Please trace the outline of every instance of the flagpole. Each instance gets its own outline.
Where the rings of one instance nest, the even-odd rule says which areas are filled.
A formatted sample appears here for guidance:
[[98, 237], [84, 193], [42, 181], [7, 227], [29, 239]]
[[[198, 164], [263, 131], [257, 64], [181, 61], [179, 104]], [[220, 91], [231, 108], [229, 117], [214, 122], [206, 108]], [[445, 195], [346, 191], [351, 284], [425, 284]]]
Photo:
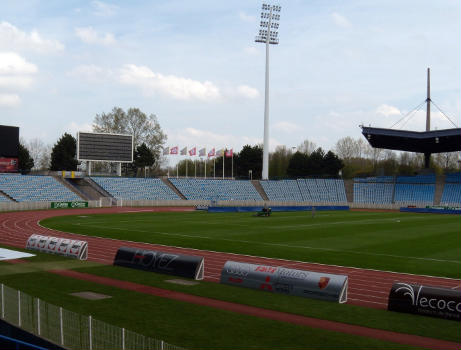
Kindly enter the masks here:
[[177, 178], [179, 178], [178, 166], [178, 162], [176, 166], [177, 170]]
[[207, 158], [205, 158], [205, 167], [204, 172], [205, 178], [206, 180], [206, 172], [207, 162]]
[[194, 178], [196, 178], [196, 161], [194, 158]]
[[232, 168], [231, 173], [231, 177], [233, 180], [233, 151], [232, 153], [232, 166], [231, 170]]
[[215, 169], [216, 171], [215, 166], [215, 157], [213, 158], [214, 162], [214, 175], [213, 173], [215, 179], [216, 176], [215, 175]]
[[225, 153], [223, 150], [223, 180], [225, 176], [224, 177], [225, 169], [224, 161], [225, 157]]
[[188, 176], [188, 161], [186, 158], [186, 179]]

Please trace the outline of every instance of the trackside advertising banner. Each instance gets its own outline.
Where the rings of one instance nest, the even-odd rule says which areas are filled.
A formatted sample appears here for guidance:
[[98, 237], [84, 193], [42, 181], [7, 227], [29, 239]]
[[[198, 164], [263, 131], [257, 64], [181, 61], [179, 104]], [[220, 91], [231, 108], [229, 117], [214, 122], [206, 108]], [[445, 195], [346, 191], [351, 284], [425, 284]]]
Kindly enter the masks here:
[[203, 257], [185, 255], [179, 254], [167, 253], [163, 252], [126, 247], [120, 247], [117, 252], [114, 261], [114, 265], [161, 273], [189, 278], [199, 280], [203, 279], [204, 267], [204, 261]]
[[86, 260], [88, 255], [88, 243], [85, 241], [74, 240], [49, 236], [45, 236], [33, 234], [28, 238], [26, 245], [26, 249], [36, 250], [38, 251], [60, 255], [75, 258], [81, 260]]
[[227, 261], [224, 266], [221, 273], [221, 283], [278, 293], [293, 295], [342, 303], [347, 301], [348, 276], [312, 272], [272, 266], [251, 264], [232, 261]]
[[73, 202], [51, 202], [51, 208], [57, 209], [62, 208], [87, 208], [88, 206], [88, 202], [80, 201], [75, 201]]
[[8, 158], [0, 157], [0, 173], [13, 172], [18, 172], [18, 158]]
[[388, 310], [429, 316], [459, 321], [461, 320], [461, 291], [457, 290], [402, 283], [394, 283], [389, 294]]

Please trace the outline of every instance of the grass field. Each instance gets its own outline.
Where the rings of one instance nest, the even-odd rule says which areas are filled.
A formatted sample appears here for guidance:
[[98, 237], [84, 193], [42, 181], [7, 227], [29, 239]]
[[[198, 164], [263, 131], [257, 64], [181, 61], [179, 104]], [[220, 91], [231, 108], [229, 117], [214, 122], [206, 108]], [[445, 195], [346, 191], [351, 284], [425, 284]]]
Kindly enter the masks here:
[[57, 217], [44, 220], [40, 224], [54, 229], [88, 235], [159, 244], [286, 259], [401, 272], [458, 278], [461, 277], [461, 245], [459, 216], [430, 214], [430, 215], [394, 212], [318, 212], [313, 219], [310, 212], [274, 213], [270, 218], [254, 217], [252, 213], [217, 213], [197, 212], [175, 213], [129, 213], [113, 215], [98, 215]]
[[[83, 262], [46, 254], [38, 253], [36, 257], [28, 259], [28, 264], [11, 265], [5, 262], [0, 262], [0, 278], [1, 282], [52, 303], [84, 315], [91, 315], [95, 318], [155, 338], [164, 340], [170, 343], [188, 348], [270, 348], [293, 349], [297, 348], [322, 349], [330, 348], [379, 349], [405, 349], [409, 347], [385, 341], [299, 326], [225, 311], [157, 297], [55, 275], [46, 271], [51, 268], [68, 268], [87, 273], [115, 278], [217, 299], [229, 301], [297, 314], [382, 329], [460, 342], [459, 326], [456, 322], [365, 308], [274, 294], [239, 288], [203, 281], [194, 286], [182, 286], [169, 283], [169, 276], [112, 266], [106, 266], [91, 262]], [[112, 296], [112, 298], [98, 301], [76, 298], [69, 293], [91, 291]]]

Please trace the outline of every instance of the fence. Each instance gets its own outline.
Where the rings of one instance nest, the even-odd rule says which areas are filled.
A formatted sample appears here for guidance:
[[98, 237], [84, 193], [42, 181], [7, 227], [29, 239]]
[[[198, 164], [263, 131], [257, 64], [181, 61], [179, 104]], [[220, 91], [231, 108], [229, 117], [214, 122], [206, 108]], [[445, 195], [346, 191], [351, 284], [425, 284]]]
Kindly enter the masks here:
[[88, 316], [82, 315], [62, 308], [33, 297], [22, 292], [1, 284], [1, 318], [7, 322], [68, 349], [113, 350], [180, 350], [184, 349], [159, 340], [150, 338], [123, 328], [111, 325]]

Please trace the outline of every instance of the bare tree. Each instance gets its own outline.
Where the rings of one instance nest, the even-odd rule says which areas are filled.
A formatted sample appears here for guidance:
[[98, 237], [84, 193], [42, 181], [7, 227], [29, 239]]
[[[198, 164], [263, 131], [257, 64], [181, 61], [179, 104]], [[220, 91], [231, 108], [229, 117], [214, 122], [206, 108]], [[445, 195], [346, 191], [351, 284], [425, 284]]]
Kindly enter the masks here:
[[317, 149], [317, 145], [313, 142], [306, 139], [297, 147], [297, 151], [303, 153], [307, 155], [309, 155], [314, 151]]

